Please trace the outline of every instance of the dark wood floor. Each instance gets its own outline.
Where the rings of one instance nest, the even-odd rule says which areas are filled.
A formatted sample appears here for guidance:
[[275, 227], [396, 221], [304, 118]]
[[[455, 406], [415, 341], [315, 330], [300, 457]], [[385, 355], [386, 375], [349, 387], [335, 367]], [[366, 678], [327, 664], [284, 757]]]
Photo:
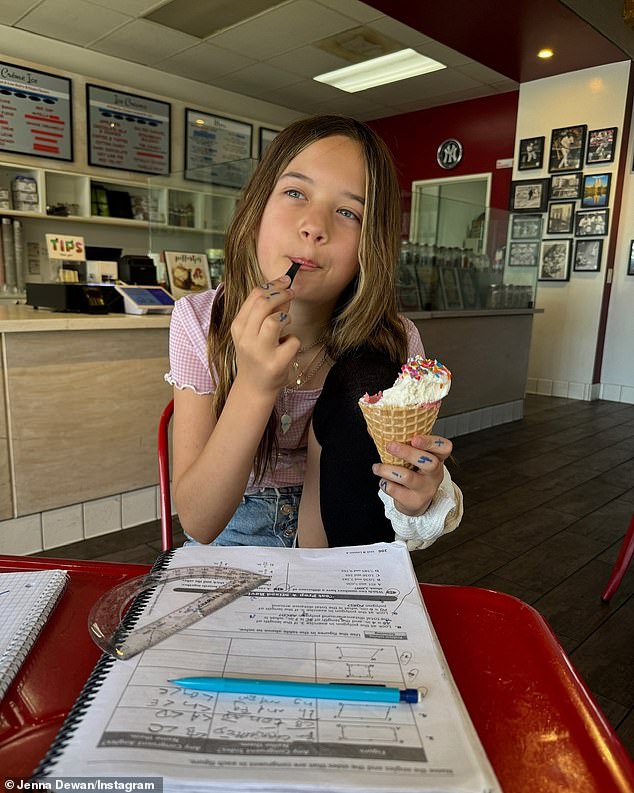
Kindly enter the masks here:
[[[609, 605], [600, 599], [634, 509], [634, 406], [602, 401], [586, 402], [529, 395], [523, 420], [456, 438], [452, 475], [464, 490], [466, 510], [461, 526], [426, 550], [412, 554], [420, 581], [482, 586], [512, 594], [533, 605], [545, 617], [630, 752], [634, 755], [634, 564]], [[60, 548], [38, 555], [152, 563], [161, 547], [157, 522]]]

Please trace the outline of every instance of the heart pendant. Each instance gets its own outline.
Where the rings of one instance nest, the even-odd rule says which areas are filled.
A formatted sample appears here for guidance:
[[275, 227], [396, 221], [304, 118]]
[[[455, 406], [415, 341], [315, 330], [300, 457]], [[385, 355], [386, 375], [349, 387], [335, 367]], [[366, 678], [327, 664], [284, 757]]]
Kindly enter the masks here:
[[288, 413], [284, 413], [281, 417], [280, 424], [283, 434], [286, 434], [290, 428], [292, 423], [292, 417]]

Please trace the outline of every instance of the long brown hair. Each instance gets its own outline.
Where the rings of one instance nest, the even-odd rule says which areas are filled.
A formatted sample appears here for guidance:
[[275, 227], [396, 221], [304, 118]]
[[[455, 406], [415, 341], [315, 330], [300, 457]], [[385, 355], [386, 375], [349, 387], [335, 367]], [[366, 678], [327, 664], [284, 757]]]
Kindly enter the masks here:
[[[209, 361], [217, 381], [212, 410], [218, 419], [236, 375], [236, 356], [231, 334], [231, 324], [249, 293], [265, 280], [257, 261], [256, 246], [259, 227], [266, 204], [278, 180], [290, 161], [314, 141], [336, 135], [347, 137], [359, 143], [365, 160], [366, 178], [365, 206], [359, 246], [359, 273], [340, 297], [331, 321], [331, 333], [326, 347], [332, 360], [363, 346], [390, 355], [392, 359], [404, 361], [407, 355], [407, 342], [405, 330], [397, 311], [395, 287], [395, 273], [398, 260], [401, 214], [399, 187], [392, 158], [384, 142], [366, 125], [352, 118], [338, 115], [323, 115], [296, 121], [279, 133], [268, 146], [263, 157], [244, 190], [226, 234], [224, 283], [219, 289], [213, 304], [208, 340]], [[276, 418], [274, 410], [255, 456], [253, 468], [259, 480], [276, 455]]]

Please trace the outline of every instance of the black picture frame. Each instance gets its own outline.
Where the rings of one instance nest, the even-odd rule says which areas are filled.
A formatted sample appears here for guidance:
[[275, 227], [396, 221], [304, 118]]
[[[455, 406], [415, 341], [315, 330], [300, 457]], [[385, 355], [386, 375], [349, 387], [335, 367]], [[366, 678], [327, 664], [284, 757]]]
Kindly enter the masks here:
[[544, 240], [541, 247], [538, 274], [538, 281], [555, 282], [569, 281], [570, 276], [570, 263], [573, 238], [566, 239]]
[[270, 129], [271, 128], [260, 127], [258, 135], [258, 157], [261, 159], [267, 147], [277, 135], [280, 130]]
[[599, 164], [614, 161], [618, 128], [616, 126], [588, 131], [588, 136], [586, 156], [586, 164], [590, 165], [595, 164]]
[[515, 214], [511, 216], [511, 222], [510, 239], [519, 241], [540, 240], [542, 236], [543, 214]]
[[561, 174], [554, 174], [550, 177], [549, 194], [549, 201], [575, 200], [581, 198], [583, 183], [583, 171], [579, 171]]
[[551, 137], [549, 157], [549, 172], [563, 172], [579, 170], [582, 166], [584, 156], [587, 131], [587, 125], [574, 125], [551, 130]]
[[556, 202], [549, 204], [547, 220], [547, 234], [571, 234], [573, 231], [575, 212], [575, 201], [567, 202]]
[[573, 262], [573, 270], [577, 272], [599, 272], [601, 268], [601, 260], [603, 244], [603, 239], [578, 239], [575, 243], [575, 248]]
[[185, 108], [185, 166], [183, 175], [186, 180], [200, 182], [237, 189], [241, 189], [246, 183], [252, 171], [252, 150], [253, 128], [252, 124], [227, 117], [190, 108]]
[[610, 191], [612, 174], [608, 172], [599, 174], [585, 174], [583, 182], [583, 187], [581, 199], [581, 206], [585, 208], [598, 208], [607, 207], [609, 204]]
[[72, 79], [38, 69], [0, 61], [0, 90], [3, 96], [2, 116], [3, 120], [3, 135], [0, 139], [0, 151], [10, 153], [73, 162], [73, 90]]
[[[102, 85], [86, 83], [87, 160], [91, 166], [155, 175], [169, 176], [171, 169], [171, 104], [148, 96], [139, 95]], [[111, 127], [117, 134], [109, 133]]]
[[533, 180], [522, 180], [512, 181], [510, 194], [509, 209], [514, 212], [544, 212], [547, 206], [548, 198], [549, 179], [537, 179]]
[[630, 249], [627, 273], [628, 276], [634, 276], [634, 239], [630, 243]]
[[545, 136], [521, 139], [519, 143], [518, 158], [518, 170], [522, 171], [537, 170], [542, 168], [545, 142]]
[[609, 223], [609, 208], [601, 208], [603, 209], [577, 210], [575, 217], [575, 229], [574, 233], [576, 237], [603, 236], [607, 235]]
[[508, 252], [507, 263], [509, 267], [536, 267], [539, 261], [541, 241], [510, 241], [508, 248]]

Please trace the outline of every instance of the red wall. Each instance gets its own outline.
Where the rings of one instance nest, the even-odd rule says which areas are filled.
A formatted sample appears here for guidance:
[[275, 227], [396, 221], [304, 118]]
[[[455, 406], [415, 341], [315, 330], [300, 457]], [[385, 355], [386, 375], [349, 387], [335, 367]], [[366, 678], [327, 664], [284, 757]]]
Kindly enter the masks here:
[[[512, 168], [496, 169], [496, 160], [513, 158], [519, 92], [510, 92], [492, 96], [375, 120], [368, 123], [388, 144], [396, 161], [402, 188], [410, 192], [412, 180], [445, 177], [492, 172], [491, 207], [507, 210], [508, 206]], [[463, 158], [458, 166], [450, 170], [442, 169], [436, 162], [436, 152], [439, 144], [448, 138], [455, 138], [463, 145]]]

